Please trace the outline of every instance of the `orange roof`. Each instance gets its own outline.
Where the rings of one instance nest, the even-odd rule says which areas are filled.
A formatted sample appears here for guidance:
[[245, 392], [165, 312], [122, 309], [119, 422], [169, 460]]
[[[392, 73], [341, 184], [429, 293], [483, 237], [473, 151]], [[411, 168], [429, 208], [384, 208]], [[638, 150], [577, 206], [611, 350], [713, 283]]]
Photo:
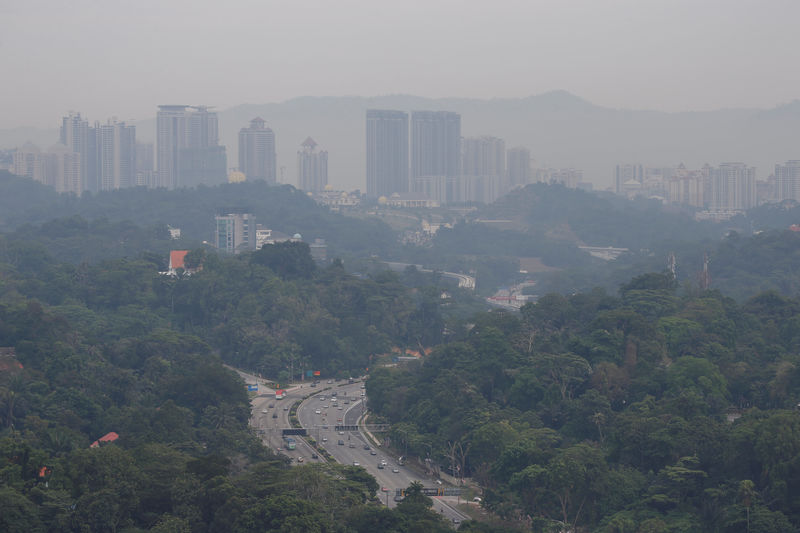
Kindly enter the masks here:
[[188, 254], [188, 250], [172, 250], [170, 253], [170, 261], [169, 268], [172, 269], [185, 268], [184, 263], [185, 256]]
[[117, 433], [112, 431], [108, 433], [99, 439], [93, 442], [90, 446], [92, 448], [96, 448], [100, 446], [100, 443], [105, 443], [112, 442], [116, 441], [119, 437]]

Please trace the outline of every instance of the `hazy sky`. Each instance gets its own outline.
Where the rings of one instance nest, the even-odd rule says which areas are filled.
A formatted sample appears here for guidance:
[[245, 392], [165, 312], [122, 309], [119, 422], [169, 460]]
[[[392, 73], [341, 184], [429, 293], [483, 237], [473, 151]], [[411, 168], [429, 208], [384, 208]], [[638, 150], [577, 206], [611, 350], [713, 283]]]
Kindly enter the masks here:
[[222, 109], [242, 103], [278, 102], [297, 96], [411, 94], [434, 97], [521, 97], [562, 88], [599, 105], [630, 109], [703, 110], [727, 107], [771, 107], [800, 97], [800, 45], [797, 40], [800, 0], [404, 0], [394, 1], [370, 0], [0, 0], [0, 129], [20, 126], [55, 127], [68, 110], [80, 111], [91, 120], [148, 118], [155, 115], [157, 104], [210, 104]]

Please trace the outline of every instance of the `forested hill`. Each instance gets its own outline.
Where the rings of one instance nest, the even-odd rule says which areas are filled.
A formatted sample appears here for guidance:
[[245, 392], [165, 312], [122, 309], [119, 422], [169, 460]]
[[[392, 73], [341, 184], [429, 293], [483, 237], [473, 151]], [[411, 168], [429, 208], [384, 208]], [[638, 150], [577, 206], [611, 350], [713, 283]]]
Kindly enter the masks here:
[[392, 442], [419, 457], [432, 456], [444, 469], [465, 473], [484, 487], [484, 506], [511, 520], [530, 515], [534, 531], [557, 531], [565, 525], [578, 532], [696, 531], [711, 532], [791, 532], [800, 528], [800, 505], [795, 495], [800, 491], [800, 350], [800, 300], [765, 293], [739, 304], [715, 291], [687, 293], [680, 290], [670, 276], [649, 273], [627, 282], [615, 297], [601, 290], [566, 297], [552, 294], [524, 307], [519, 316], [498, 312], [477, 316], [469, 333], [436, 349], [421, 365], [375, 370], [366, 384], [372, 408], [392, 425]]
[[443, 328], [438, 291], [410, 291], [392, 275], [360, 280], [346, 274], [339, 263], [318, 270], [304, 243], [289, 243], [226, 259], [193, 251], [191, 261], [204, 267], [200, 272], [169, 277], [158, 274], [158, 264], [148, 255], [76, 265], [63, 261], [13, 235], [0, 235], [0, 531], [12, 533], [77, 532], [241, 533], [259, 531], [342, 533], [449, 531], [451, 527], [430, 510], [430, 500], [415, 492], [393, 511], [382, 508], [375, 498], [378, 484], [359, 467], [330, 465], [292, 467], [266, 450], [248, 431], [249, 402], [242, 380], [221, 365], [224, 361], [286, 380], [289, 364], [322, 370], [324, 375], [362, 373], [370, 363], [369, 355], [396, 345], [440, 342]]
[[396, 244], [396, 237], [387, 225], [377, 219], [363, 221], [330, 212], [326, 207], [318, 205], [304, 193], [289, 186], [269, 186], [263, 182], [249, 182], [169, 191], [160, 189], [131, 188], [85, 195], [79, 198], [68, 195], [58, 195], [50, 188], [29, 180], [0, 171], [0, 231], [15, 230], [26, 224], [38, 226], [47, 221], [78, 216], [90, 223], [99, 220], [114, 224], [125, 222], [145, 228], [165, 228], [166, 224], [181, 229], [184, 242], [213, 241], [215, 225], [214, 216], [228, 209], [245, 210], [255, 215], [257, 223], [289, 235], [300, 233], [307, 242], [319, 237], [325, 239], [329, 246], [331, 255], [337, 256], [377, 254], [384, 257]]

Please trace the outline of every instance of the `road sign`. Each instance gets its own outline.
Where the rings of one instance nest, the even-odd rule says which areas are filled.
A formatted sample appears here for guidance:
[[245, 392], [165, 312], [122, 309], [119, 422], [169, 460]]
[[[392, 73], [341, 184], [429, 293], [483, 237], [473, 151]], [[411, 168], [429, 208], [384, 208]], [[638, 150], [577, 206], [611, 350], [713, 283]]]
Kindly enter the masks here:
[[282, 435], [285, 436], [295, 435], [306, 436], [308, 431], [304, 428], [288, 428], [282, 430]]
[[248, 384], [247, 386], [247, 390], [250, 392], [257, 392], [258, 390], [258, 384]]
[[336, 431], [358, 431], [358, 426], [356, 425], [336, 425], [335, 428]]

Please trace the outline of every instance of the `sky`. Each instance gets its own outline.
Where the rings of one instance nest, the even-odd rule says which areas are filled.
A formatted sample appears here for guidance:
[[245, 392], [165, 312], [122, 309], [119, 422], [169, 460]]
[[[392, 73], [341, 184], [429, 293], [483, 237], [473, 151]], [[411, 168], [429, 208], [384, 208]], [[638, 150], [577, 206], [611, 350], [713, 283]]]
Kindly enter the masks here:
[[769, 108], [800, 98], [800, 46], [795, 35], [800, 6], [797, 0], [309, 0], [69, 0], [0, 0], [0, 130], [19, 127], [56, 128], [67, 111], [79, 111], [90, 120], [139, 120], [153, 117], [159, 104], [202, 104], [224, 109], [243, 103], [262, 104], [306, 96], [414, 94], [427, 97], [512, 98], [565, 89], [595, 104], [614, 108], [683, 111], [728, 108]]

